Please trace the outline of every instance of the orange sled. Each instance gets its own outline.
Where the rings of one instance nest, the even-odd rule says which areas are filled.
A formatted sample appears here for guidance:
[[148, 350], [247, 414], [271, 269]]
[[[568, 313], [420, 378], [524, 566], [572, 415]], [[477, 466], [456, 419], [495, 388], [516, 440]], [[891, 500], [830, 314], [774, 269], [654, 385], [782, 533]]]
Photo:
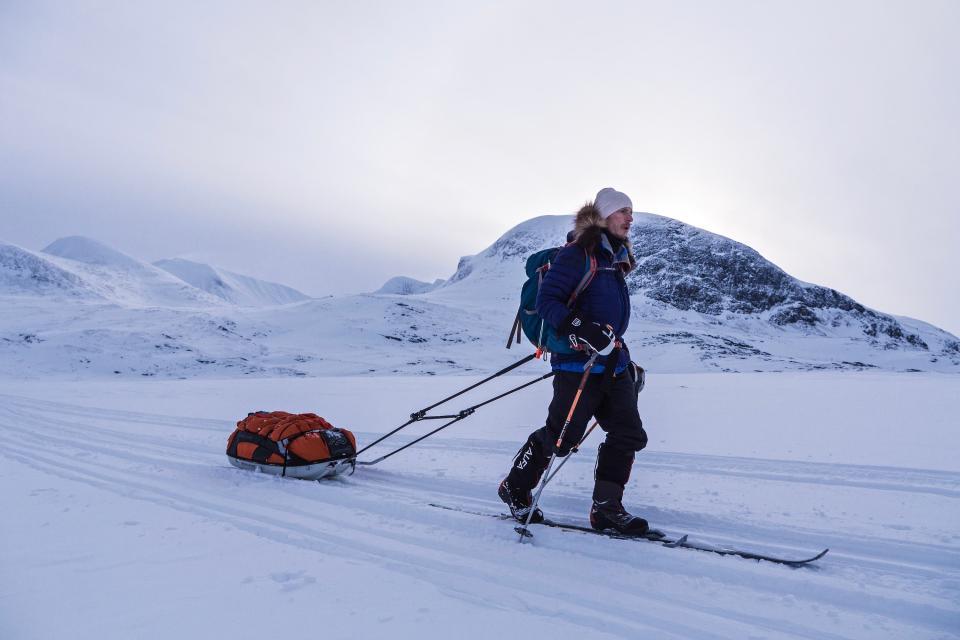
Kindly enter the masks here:
[[313, 413], [295, 414], [280, 411], [272, 412], [253, 412], [237, 423], [237, 427], [228, 440], [226, 453], [231, 464], [239, 468], [281, 476], [312, 480], [353, 472], [355, 467], [356, 441], [354, 434], [348, 430], [335, 427], [321, 417]]

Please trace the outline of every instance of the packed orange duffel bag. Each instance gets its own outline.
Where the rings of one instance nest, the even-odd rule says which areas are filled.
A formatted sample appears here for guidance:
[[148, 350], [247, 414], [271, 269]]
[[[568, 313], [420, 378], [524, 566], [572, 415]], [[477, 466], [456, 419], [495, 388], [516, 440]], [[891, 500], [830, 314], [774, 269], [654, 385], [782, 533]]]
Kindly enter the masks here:
[[226, 453], [231, 464], [239, 468], [264, 472], [271, 474], [313, 480], [348, 472], [352, 473], [355, 467], [356, 439], [351, 431], [335, 427], [323, 418], [312, 413], [294, 414], [280, 411], [270, 412], [253, 412], [237, 423], [237, 428], [228, 440]]

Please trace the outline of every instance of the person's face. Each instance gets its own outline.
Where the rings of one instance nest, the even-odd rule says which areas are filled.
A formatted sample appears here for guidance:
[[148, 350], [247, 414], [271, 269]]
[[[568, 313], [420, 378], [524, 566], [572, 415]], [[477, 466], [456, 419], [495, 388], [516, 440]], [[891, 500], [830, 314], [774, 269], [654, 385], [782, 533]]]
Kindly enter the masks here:
[[629, 230], [633, 220], [632, 211], [630, 207], [624, 207], [611, 214], [607, 219], [607, 228], [611, 234], [620, 239], [627, 239]]

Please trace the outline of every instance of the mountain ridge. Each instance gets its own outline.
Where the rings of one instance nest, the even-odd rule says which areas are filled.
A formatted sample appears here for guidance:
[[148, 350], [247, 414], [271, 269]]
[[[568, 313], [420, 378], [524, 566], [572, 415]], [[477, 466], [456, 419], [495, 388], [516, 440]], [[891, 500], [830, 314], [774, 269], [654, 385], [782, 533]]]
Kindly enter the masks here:
[[[731, 239], [664, 216], [637, 212], [629, 235], [638, 266], [625, 278], [635, 306], [663, 305], [681, 312], [691, 311], [706, 317], [731, 320], [748, 316], [760, 317], [776, 327], [797, 327], [801, 330], [815, 330], [827, 335], [836, 334], [841, 325], [857, 326], [865, 337], [893, 341], [922, 350], [929, 347], [918, 333], [907, 328], [894, 316], [876, 311], [831, 288], [801, 281], [790, 275], [750, 247]], [[572, 225], [573, 216], [541, 216], [520, 223], [478, 254], [461, 258], [456, 269], [444, 286], [463, 282], [479, 271], [494, 277], [501, 276], [501, 263], [521, 263], [525, 257], [542, 249], [559, 245]], [[647, 300], [636, 301], [638, 295]], [[522, 284], [522, 272], [517, 281]]]
[[[514, 226], [477, 255], [461, 257], [452, 276], [416, 292], [405, 288], [411, 279], [393, 280], [402, 286], [373, 293], [332, 296], [276, 305], [242, 307], [187, 283], [161, 268], [85, 243], [91, 255], [78, 255], [84, 261], [33, 252], [0, 242], [0, 293], [9, 302], [0, 308], [0, 376], [101, 375], [181, 377], [214, 376], [299, 376], [462, 373], [499, 369], [529, 350], [526, 340], [514, 351], [501, 350], [516, 314], [526, 255], [564, 241], [572, 216], [538, 216]], [[928, 323], [877, 312], [834, 290], [796, 280], [745, 245], [661, 216], [638, 213], [631, 234], [642, 266], [627, 276], [634, 316], [625, 337], [633, 358], [653, 372], [724, 371], [849, 370], [960, 372], [960, 340]], [[145, 301], [134, 294], [159, 282], [181, 297]], [[211, 282], [227, 283], [212, 266], [190, 263]]]
[[263, 280], [210, 265], [179, 258], [156, 260], [153, 265], [168, 272], [189, 284], [229, 303], [247, 306], [278, 305], [306, 301], [310, 297], [289, 286]]

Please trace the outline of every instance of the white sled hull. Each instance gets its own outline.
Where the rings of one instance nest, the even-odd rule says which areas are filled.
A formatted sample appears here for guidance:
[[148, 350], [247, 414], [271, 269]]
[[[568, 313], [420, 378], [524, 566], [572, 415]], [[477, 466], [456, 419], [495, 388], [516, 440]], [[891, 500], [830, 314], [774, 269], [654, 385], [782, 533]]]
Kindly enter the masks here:
[[349, 459], [343, 459], [318, 463], [309, 465], [286, 467], [285, 471], [283, 465], [272, 465], [262, 464], [227, 456], [232, 465], [241, 469], [274, 475], [307, 480], [317, 480], [327, 477], [331, 477], [347, 473], [352, 473], [354, 469], [354, 463]]

